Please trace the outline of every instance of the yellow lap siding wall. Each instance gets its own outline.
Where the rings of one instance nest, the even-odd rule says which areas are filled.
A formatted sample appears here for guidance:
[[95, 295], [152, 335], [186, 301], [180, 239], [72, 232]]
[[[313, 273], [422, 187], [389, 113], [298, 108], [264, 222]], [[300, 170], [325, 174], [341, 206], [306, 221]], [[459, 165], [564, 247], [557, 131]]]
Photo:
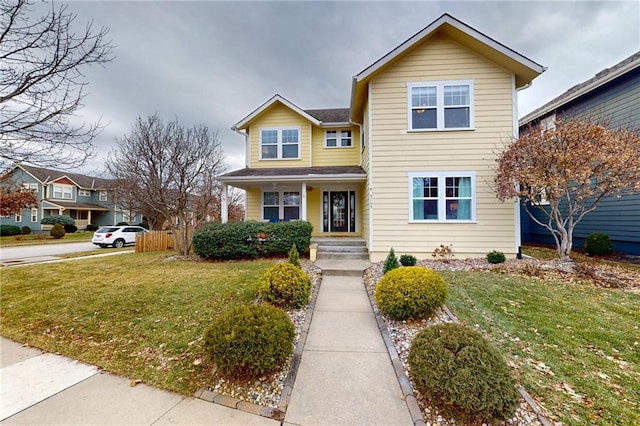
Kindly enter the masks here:
[[[372, 139], [373, 243], [370, 248], [372, 261], [383, 259], [391, 246], [399, 253], [412, 253], [422, 258], [430, 257], [433, 250], [441, 244], [452, 245], [456, 257], [481, 256], [492, 250], [499, 250], [511, 255], [516, 252], [514, 210], [513, 203], [500, 203], [495, 197], [492, 185], [495, 167], [495, 155], [513, 136], [513, 76], [503, 68], [447, 38], [437, 35], [418, 47], [371, 82], [370, 97]], [[476, 223], [409, 223], [409, 172], [439, 172], [443, 171], [468, 171], [476, 173]], [[474, 112], [475, 130], [455, 131], [408, 132], [407, 82], [438, 81], [445, 80], [474, 80]]]

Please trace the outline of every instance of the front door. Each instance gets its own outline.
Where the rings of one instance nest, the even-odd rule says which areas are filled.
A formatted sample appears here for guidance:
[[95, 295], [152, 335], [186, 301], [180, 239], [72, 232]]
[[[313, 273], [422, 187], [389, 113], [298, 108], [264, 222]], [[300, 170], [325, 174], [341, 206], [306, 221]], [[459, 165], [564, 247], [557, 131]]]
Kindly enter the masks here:
[[331, 232], [348, 232], [348, 191], [341, 191], [339, 192], [330, 192], [330, 210]]

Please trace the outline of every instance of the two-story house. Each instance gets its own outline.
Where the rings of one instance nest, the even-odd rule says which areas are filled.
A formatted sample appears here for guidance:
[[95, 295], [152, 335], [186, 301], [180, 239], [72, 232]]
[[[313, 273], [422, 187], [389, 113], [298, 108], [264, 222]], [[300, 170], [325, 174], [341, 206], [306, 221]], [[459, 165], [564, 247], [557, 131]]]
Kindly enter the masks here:
[[112, 199], [110, 180], [88, 176], [81, 174], [31, 166], [26, 164], [15, 164], [4, 173], [11, 175], [12, 180], [24, 186], [25, 190], [32, 190], [36, 192], [38, 201], [38, 206], [30, 209], [23, 209], [22, 213], [0, 218], [0, 224], [4, 224], [20, 226], [28, 226], [34, 231], [49, 230], [50, 226], [40, 224], [42, 218], [52, 215], [66, 215], [73, 218], [78, 229], [85, 229], [88, 224], [101, 225], [113, 225], [121, 221], [133, 223], [137, 220], [142, 220], [140, 216], [116, 206]]
[[[383, 260], [392, 246], [399, 253], [410, 253], [425, 259], [442, 243], [451, 246], [457, 257], [482, 256], [493, 249], [514, 256], [520, 247], [519, 207], [513, 203], [500, 203], [492, 188], [496, 154], [518, 134], [517, 93], [544, 71], [544, 67], [445, 13], [431, 24], [353, 77], [350, 108], [340, 109], [303, 109], [277, 94], [231, 127], [245, 137], [246, 168], [225, 174], [220, 179], [224, 185], [245, 189], [247, 196], [247, 219], [260, 221], [302, 219], [310, 221], [314, 227], [314, 236], [358, 236], [364, 239], [372, 261]], [[223, 190], [223, 221], [226, 216]]]
[[[542, 124], [546, 127], [553, 126], [556, 119], [565, 119], [575, 116], [598, 121], [612, 128], [621, 128], [640, 132], [640, 51], [616, 64], [599, 72], [593, 77], [576, 85], [519, 120], [521, 130]], [[585, 216], [574, 230], [574, 243], [576, 247], [582, 247], [586, 238], [593, 232], [604, 232], [609, 235], [616, 251], [629, 254], [640, 255], [640, 193], [629, 193], [619, 198], [607, 198], [602, 201], [597, 209]], [[554, 240], [547, 229], [537, 224], [523, 210], [522, 221], [523, 241], [552, 244]]]

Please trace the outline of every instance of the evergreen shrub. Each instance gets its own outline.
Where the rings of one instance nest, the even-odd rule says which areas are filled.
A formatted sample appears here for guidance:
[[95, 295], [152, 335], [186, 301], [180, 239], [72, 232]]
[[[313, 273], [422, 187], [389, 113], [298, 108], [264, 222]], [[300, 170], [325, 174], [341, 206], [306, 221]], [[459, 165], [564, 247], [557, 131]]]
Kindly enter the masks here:
[[400, 264], [404, 266], [415, 266], [417, 262], [417, 260], [415, 256], [406, 254], [402, 254], [400, 258]]
[[289, 263], [297, 267], [301, 267], [299, 260], [299, 254], [296, 246], [295, 243], [294, 243], [290, 250], [288, 254], [288, 259]]
[[66, 225], [75, 225], [75, 220], [67, 215], [53, 215], [42, 218], [40, 222], [42, 224], [53, 225], [57, 224]]
[[508, 367], [499, 353], [479, 332], [454, 323], [443, 323], [423, 329], [415, 338], [411, 345], [408, 361], [416, 389], [424, 396], [447, 414], [461, 420], [475, 423], [486, 422], [492, 419], [506, 420], [512, 417], [518, 404], [518, 393]]
[[117, 225], [114, 226], [129, 226], [129, 223], [125, 221], [121, 221], [115, 224]]
[[20, 234], [23, 235], [27, 235], [31, 233], [32, 231], [30, 227], [28, 226], [23, 226], [20, 231]]
[[99, 226], [94, 224], [88, 224], [86, 227], [86, 231], [97, 231], [99, 228]]
[[22, 232], [21, 231], [20, 227], [13, 225], [0, 225], [0, 236], [13, 236], [18, 235]]
[[506, 259], [506, 258], [503, 252], [497, 251], [492, 251], [488, 253], [487, 252], [486, 258], [489, 263], [494, 264], [504, 263]]
[[606, 233], [591, 233], [587, 238], [584, 245], [584, 249], [588, 254], [593, 255], [608, 255], [614, 253], [614, 247], [609, 237]]
[[55, 239], [60, 239], [64, 237], [65, 235], [65, 230], [63, 225], [59, 223], [56, 223], [51, 229], [50, 231], [50, 235]]
[[73, 233], [77, 232], [78, 229], [77, 226], [73, 225], [64, 225], [65, 234], [66, 233]]
[[301, 269], [289, 263], [278, 263], [266, 271], [261, 277], [258, 290], [258, 294], [267, 302], [286, 309], [295, 309], [303, 307], [308, 303], [311, 291], [311, 281], [309, 276]]
[[300, 253], [305, 253], [309, 246], [313, 227], [308, 221], [295, 221], [271, 223], [247, 221], [245, 222], [215, 223], [207, 225], [193, 235], [193, 244], [195, 253], [204, 258], [223, 259], [237, 259], [276, 256], [286, 256], [294, 243]]
[[256, 378], [281, 368], [289, 357], [293, 353], [295, 333], [294, 325], [284, 311], [275, 307], [265, 304], [234, 307], [222, 313], [205, 333], [205, 348], [220, 372], [226, 375], [242, 378]]
[[425, 318], [432, 316], [436, 310], [443, 306], [447, 296], [447, 288], [444, 279], [433, 270], [418, 266], [411, 266], [395, 269], [384, 275], [377, 285], [374, 294], [376, 302], [381, 311], [391, 318], [398, 320]]
[[394, 269], [399, 268], [399, 264], [393, 248], [391, 248], [385, 260], [383, 268], [383, 274], [385, 274], [390, 271]]

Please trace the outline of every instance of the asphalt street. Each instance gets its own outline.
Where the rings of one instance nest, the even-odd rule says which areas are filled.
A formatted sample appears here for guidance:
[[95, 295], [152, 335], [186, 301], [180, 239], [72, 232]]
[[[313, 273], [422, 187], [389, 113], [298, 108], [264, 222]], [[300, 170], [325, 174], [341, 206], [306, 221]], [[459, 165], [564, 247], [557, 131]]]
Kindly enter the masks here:
[[110, 249], [101, 249], [89, 242], [80, 242], [76, 243], [43, 244], [37, 245], [23, 246], [7, 247], [0, 247], [0, 261], [26, 259], [39, 257], [54, 256], [78, 252], [98, 250], [108, 251]]

